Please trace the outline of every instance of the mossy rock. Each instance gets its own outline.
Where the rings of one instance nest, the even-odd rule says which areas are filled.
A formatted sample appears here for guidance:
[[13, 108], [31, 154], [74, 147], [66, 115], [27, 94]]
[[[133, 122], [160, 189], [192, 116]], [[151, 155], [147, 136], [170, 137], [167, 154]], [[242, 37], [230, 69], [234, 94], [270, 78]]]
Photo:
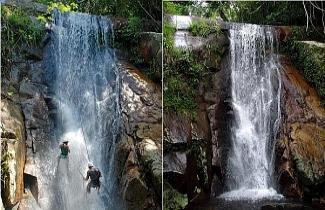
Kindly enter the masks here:
[[163, 210], [180, 210], [184, 209], [188, 202], [187, 200], [187, 196], [180, 193], [171, 187], [165, 179], [164, 182], [164, 199]]
[[290, 135], [293, 141], [291, 143], [292, 153], [296, 168], [298, 176], [302, 183], [306, 186], [317, 186], [323, 184], [325, 180], [325, 166], [324, 162], [325, 144], [325, 131], [323, 128], [315, 126], [314, 124], [304, 124], [296, 123], [291, 125], [292, 130]]
[[288, 52], [293, 60], [294, 63], [297, 67], [303, 74], [307, 81], [311, 83], [315, 88], [322, 101], [323, 104], [325, 104], [325, 61], [324, 57], [325, 53], [325, 43], [323, 43], [312, 41], [295, 41], [290, 43], [289, 51]]

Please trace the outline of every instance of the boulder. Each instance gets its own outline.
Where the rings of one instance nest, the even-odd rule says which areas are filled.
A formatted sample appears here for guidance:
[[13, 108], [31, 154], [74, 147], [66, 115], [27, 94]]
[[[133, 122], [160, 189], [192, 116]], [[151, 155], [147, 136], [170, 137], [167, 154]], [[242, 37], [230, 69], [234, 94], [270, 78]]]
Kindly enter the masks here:
[[164, 115], [164, 132], [166, 133], [167, 137], [168, 138], [163, 138], [170, 143], [174, 144], [179, 143], [186, 143], [190, 141], [191, 137], [191, 121], [189, 117], [179, 113], [171, 112], [165, 112]]
[[23, 195], [24, 186], [23, 179], [23, 175], [25, 160], [26, 151], [25, 144], [26, 135], [25, 132], [25, 127], [23, 114], [20, 106], [6, 99], [2, 99], [1, 102], [1, 149], [2, 154], [1, 159], [2, 175], [3, 185], [1, 186], [3, 195], [2, 200], [5, 207], [12, 205], [19, 201]]
[[116, 166], [118, 174], [118, 180], [121, 186], [122, 198], [126, 203], [127, 209], [160, 209], [159, 204], [161, 200], [161, 186], [162, 182], [161, 177], [161, 150], [162, 146], [161, 139], [162, 129], [161, 122], [162, 118], [161, 107], [161, 88], [151, 81], [137, 69], [129, 63], [120, 62], [121, 90], [121, 104], [123, 124], [122, 131], [122, 137], [117, 148], [117, 159]]
[[279, 181], [281, 193], [286, 196], [302, 198], [303, 197], [310, 197], [319, 196], [317, 188], [321, 188], [325, 182], [324, 178], [325, 172], [325, 128], [325, 110], [314, 88], [310, 86], [288, 59], [282, 58], [283, 71], [281, 76], [282, 82], [281, 104], [282, 110], [282, 124], [279, 139], [276, 145], [276, 169], [279, 175], [277, 179]]
[[124, 181], [123, 188], [123, 197], [127, 202], [127, 208], [128, 210], [132, 210], [145, 209], [145, 202], [147, 198], [149, 195], [148, 188], [140, 177], [140, 174], [138, 169], [137, 168], [133, 168], [128, 171], [128, 172]]

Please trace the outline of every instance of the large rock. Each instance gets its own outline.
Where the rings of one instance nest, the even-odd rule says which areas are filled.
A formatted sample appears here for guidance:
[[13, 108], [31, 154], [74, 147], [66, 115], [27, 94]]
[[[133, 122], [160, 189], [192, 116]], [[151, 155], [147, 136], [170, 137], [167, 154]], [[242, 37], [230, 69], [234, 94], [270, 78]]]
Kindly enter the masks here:
[[[228, 58], [226, 55], [227, 47], [229, 43], [225, 34], [213, 33], [206, 37], [188, 37], [189, 32], [183, 31], [186, 27], [182, 31], [178, 31], [181, 37], [176, 38], [184, 39], [188, 48], [183, 48], [195, 60], [191, 62], [201, 64], [204, 69], [205, 74], [201, 79], [196, 93], [195, 101], [197, 105], [197, 109], [185, 114], [176, 113], [172, 110], [164, 110], [164, 179], [172, 187], [181, 193], [186, 194], [189, 202], [196, 202], [197, 200], [209, 198], [211, 194], [217, 196], [222, 192], [225, 170], [229, 140], [229, 121], [231, 117], [228, 113], [231, 109], [227, 100], [229, 96], [229, 92], [230, 72], [227, 66]], [[184, 60], [180, 60], [179, 66], [184, 66], [182, 62], [186, 63], [190, 61]], [[166, 59], [167, 63], [173, 61]]]
[[16, 203], [22, 198], [24, 189], [23, 176], [25, 160], [26, 151], [25, 144], [26, 135], [25, 134], [25, 127], [23, 114], [20, 106], [12, 102], [2, 98], [1, 103], [1, 150], [2, 154], [1, 159], [1, 165], [2, 169], [1, 173], [2, 177], [0, 178], [4, 181], [1, 182], [2, 194], [3, 203], [5, 207]]
[[160, 209], [161, 189], [162, 180], [161, 179], [161, 154], [161, 132], [162, 134], [161, 125], [161, 88], [152, 82], [137, 69], [133, 66], [124, 62], [120, 66], [120, 72], [122, 84], [121, 87], [121, 103], [123, 123], [123, 131], [121, 140], [118, 145], [117, 150], [117, 160], [116, 164], [119, 180], [121, 187], [123, 200], [126, 201], [127, 209]]
[[289, 60], [283, 58], [282, 62], [284, 69], [281, 76], [283, 85], [282, 90], [282, 97], [281, 101], [282, 113], [282, 124], [280, 132], [280, 139], [277, 143], [276, 150], [277, 160], [276, 165], [279, 176], [280, 190], [285, 196], [300, 197], [305, 197], [324, 196], [319, 191], [325, 183], [325, 156], [325, 111], [316, 92], [305, 80], [293, 66]]
[[180, 113], [171, 112], [167, 112], [165, 113], [164, 114], [164, 129], [165, 135], [168, 135], [163, 139], [170, 143], [174, 144], [179, 143], [186, 143], [190, 141], [191, 137], [191, 119], [187, 116]]
[[17, 7], [21, 7], [25, 9], [32, 10], [38, 12], [43, 12], [43, 13], [47, 12], [47, 6], [39, 3], [37, 1], [33, 0], [2, 0], [3, 4], [4, 4]]

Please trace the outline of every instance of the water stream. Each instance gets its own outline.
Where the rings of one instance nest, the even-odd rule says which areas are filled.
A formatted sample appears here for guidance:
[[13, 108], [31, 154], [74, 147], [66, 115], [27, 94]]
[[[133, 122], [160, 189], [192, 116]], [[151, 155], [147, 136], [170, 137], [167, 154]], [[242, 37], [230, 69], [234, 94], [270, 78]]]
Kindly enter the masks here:
[[234, 110], [234, 121], [232, 127], [232, 147], [229, 155], [227, 180], [226, 182], [229, 192], [224, 193], [220, 197], [232, 200], [241, 199], [281, 198], [282, 196], [277, 193], [275, 184], [273, 180], [274, 158], [273, 159], [275, 141], [280, 121], [280, 92], [281, 88], [280, 75], [279, 71], [281, 66], [277, 54], [277, 37], [275, 31], [272, 27], [262, 26], [247, 24], [233, 24], [230, 29], [230, 56], [232, 105]]
[[[80, 13], [61, 13], [56, 11], [53, 16], [53, 21], [46, 61], [48, 68], [51, 68], [54, 76], [52, 88], [59, 105], [58, 110], [58, 116], [57, 145], [51, 150], [58, 156], [58, 143], [68, 139], [71, 151], [68, 159], [54, 158], [56, 165], [53, 179], [48, 194], [53, 196], [41, 207], [45, 209], [79, 210], [106, 209], [116, 209], [115, 196], [116, 179], [114, 175], [114, 160], [115, 146], [119, 137], [120, 118], [119, 103], [119, 78], [114, 53], [109, 46], [114, 37], [112, 25], [108, 19], [104, 17]], [[92, 189], [92, 193], [87, 195], [85, 191], [87, 183], [82, 180], [82, 176], [86, 175], [88, 161], [92, 163], [102, 171], [102, 186], [99, 193]]]

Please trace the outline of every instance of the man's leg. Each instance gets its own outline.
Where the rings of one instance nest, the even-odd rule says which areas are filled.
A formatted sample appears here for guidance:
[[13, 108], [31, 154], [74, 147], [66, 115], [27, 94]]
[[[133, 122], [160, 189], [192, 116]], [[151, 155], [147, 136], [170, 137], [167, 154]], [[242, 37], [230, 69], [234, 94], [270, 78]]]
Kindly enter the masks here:
[[91, 183], [90, 181], [87, 185], [86, 189], [87, 193], [90, 193], [92, 183], [91, 185]]
[[98, 185], [97, 187], [97, 191], [99, 194], [100, 186], [101, 185]]

